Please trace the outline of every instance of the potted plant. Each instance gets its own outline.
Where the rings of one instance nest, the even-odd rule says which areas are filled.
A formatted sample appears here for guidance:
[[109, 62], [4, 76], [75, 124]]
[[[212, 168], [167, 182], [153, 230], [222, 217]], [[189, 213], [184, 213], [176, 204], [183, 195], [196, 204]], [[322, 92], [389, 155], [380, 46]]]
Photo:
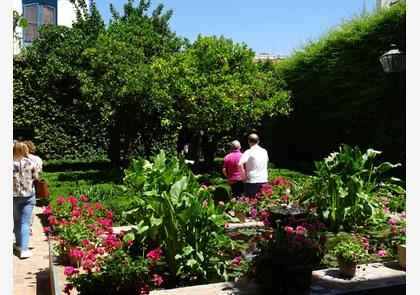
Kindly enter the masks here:
[[391, 226], [391, 230], [392, 240], [397, 246], [397, 255], [399, 264], [404, 270], [406, 267], [406, 218], [405, 212], [400, 213], [389, 214], [389, 223]]
[[345, 277], [355, 277], [357, 264], [367, 261], [369, 255], [366, 250], [361, 240], [354, 236], [350, 236], [350, 237], [340, 240], [333, 250], [333, 253], [337, 258], [339, 269], [340, 274]]
[[231, 201], [231, 210], [233, 211], [233, 215], [241, 221], [245, 221], [245, 219], [247, 215], [251, 210], [252, 205], [256, 204], [256, 200], [251, 200], [251, 199], [244, 196], [237, 198], [233, 198]]
[[258, 243], [256, 253], [252, 260], [252, 264], [250, 277], [254, 279], [258, 285], [262, 294], [307, 294], [310, 290], [312, 271], [321, 261], [325, 253], [326, 245], [326, 236], [321, 232], [322, 224], [318, 222], [314, 224], [307, 224], [294, 228], [289, 226], [281, 227], [273, 233], [272, 238]]

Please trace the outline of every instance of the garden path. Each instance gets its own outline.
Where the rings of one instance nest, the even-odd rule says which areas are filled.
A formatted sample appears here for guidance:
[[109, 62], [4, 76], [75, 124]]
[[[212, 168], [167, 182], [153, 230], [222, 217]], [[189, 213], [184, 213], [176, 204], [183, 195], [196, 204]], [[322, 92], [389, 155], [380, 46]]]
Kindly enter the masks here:
[[21, 260], [15, 253], [13, 256], [13, 295], [50, 295], [49, 264], [49, 246], [46, 240], [46, 236], [43, 231], [43, 226], [41, 221], [42, 211], [42, 207], [37, 205], [34, 207], [35, 214], [32, 229], [32, 234], [29, 240], [29, 249], [33, 252], [33, 256], [29, 258]]

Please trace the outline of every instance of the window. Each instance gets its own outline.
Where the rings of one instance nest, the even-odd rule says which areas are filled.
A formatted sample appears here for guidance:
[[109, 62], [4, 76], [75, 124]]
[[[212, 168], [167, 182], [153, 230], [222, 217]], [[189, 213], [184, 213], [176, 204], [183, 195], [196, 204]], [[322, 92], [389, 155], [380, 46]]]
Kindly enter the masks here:
[[[38, 35], [39, 28], [44, 24], [56, 24], [56, 2], [52, 3], [55, 7], [47, 4], [42, 1], [32, 1], [36, 3], [26, 3], [31, 1], [25, 0], [27, 1], [23, 1], [23, 16], [27, 19], [28, 23], [28, 27], [23, 30], [23, 41], [27, 44], [33, 42]], [[51, 0], [48, 1], [51, 2]]]
[[28, 21], [28, 26], [24, 31], [24, 41], [27, 42], [32, 42], [35, 37], [37, 36], [38, 32], [38, 4], [32, 4], [24, 6], [23, 13], [24, 18]]

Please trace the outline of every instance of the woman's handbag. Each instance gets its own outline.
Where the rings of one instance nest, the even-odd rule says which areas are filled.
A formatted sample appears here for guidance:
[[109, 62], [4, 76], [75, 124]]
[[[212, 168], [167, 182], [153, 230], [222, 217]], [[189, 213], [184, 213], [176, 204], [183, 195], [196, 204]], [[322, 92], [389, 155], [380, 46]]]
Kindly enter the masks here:
[[36, 197], [38, 199], [46, 199], [50, 196], [50, 192], [48, 186], [48, 182], [47, 184], [46, 180], [40, 179], [35, 179], [34, 182]]

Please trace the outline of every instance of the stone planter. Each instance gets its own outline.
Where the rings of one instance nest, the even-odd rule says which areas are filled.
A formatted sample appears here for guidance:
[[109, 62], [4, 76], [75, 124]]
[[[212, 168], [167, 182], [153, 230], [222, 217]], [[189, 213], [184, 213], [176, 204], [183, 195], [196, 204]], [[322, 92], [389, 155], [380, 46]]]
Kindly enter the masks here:
[[398, 248], [397, 252], [399, 265], [404, 269], [406, 269], [406, 245], [398, 245]]
[[276, 206], [269, 208], [269, 214], [268, 218], [270, 223], [270, 226], [275, 229], [279, 226], [291, 226], [295, 227], [296, 226], [301, 225], [305, 222], [307, 215], [307, 210], [300, 206], [293, 206], [279, 205], [281, 206]]
[[269, 294], [300, 295], [309, 295], [312, 281], [312, 276], [313, 266], [293, 266], [280, 269], [266, 269], [262, 274], [258, 274], [258, 280], [257, 278], [258, 288], [259, 294]]
[[337, 255], [337, 260], [338, 262], [340, 275], [344, 277], [354, 277], [356, 273], [356, 268], [357, 264], [355, 263], [347, 263], [341, 255]]

